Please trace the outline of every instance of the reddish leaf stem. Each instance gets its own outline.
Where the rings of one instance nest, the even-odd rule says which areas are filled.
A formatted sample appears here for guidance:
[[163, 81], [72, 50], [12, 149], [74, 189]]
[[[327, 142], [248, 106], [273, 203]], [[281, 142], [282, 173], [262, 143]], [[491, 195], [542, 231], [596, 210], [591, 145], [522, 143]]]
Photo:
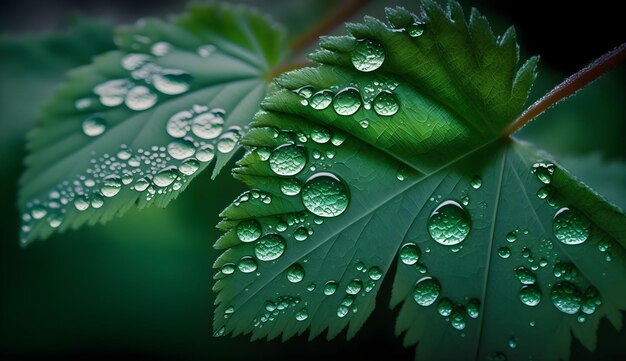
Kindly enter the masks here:
[[546, 110], [560, 101], [565, 99], [574, 94], [618, 64], [626, 58], [626, 42], [622, 44], [598, 58], [581, 70], [565, 80], [533, 104], [527, 109], [510, 125], [504, 130], [503, 137], [507, 137], [514, 133]]

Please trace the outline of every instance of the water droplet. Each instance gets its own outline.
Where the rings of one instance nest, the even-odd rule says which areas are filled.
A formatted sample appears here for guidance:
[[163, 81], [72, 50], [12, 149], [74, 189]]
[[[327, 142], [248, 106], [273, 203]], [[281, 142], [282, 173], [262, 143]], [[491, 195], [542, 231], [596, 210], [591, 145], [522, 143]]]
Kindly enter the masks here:
[[47, 212], [46, 208], [40, 205], [35, 205], [31, 210], [31, 214], [33, 218], [37, 220], [41, 219], [46, 216]]
[[332, 280], [326, 283], [323, 291], [325, 295], [329, 296], [334, 294], [338, 288], [338, 284], [336, 281], [332, 281]]
[[428, 221], [428, 231], [433, 240], [440, 244], [448, 246], [456, 245], [465, 240], [470, 231], [470, 217], [460, 204], [452, 200], [448, 200], [439, 205], [432, 213]]
[[275, 234], [267, 234], [261, 238], [257, 241], [254, 249], [255, 256], [261, 261], [271, 261], [279, 258], [284, 253], [286, 246], [284, 239], [280, 236]]
[[126, 94], [125, 103], [127, 107], [131, 109], [136, 111], [140, 111], [145, 110], [151, 108], [155, 104], [157, 100], [157, 96], [145, 86], [135, 86]]
[[151, 56], [144, 54], [132, 53], [122, 57], [121, 64], [123, 68], [129, 71], [135, 70], [152, 60]]
[[318, 127], [318, 128], [313, 129], [311, 132], [311, 138], [314, 142], [322, 144], [326, 143], [331, 139], [331, 135], [328, 129]]
[[382, 45], [374, 41], [368, 39], [364, 39], [358, 41], [351, 55], [352, 63], [357, 70], [365, 72], [370, 72], [376, 70], [383, 64], [385, 57], [385, 53]]
[[498, 250], [498, 254], [501, 258], [506, 259], [510, 257], [511, 253], [511, 252], [510, 248], [506, 247], [500, 247]]
[[479, 189], [482, 185], [482, 181], [481, 177], [477, 176], [474, 176], [471, 181], [471, 185], [473, 189]]
[[137, 180], [138, 181], [134, 184], [133, 189], [135, 189], [137, 191], [142, 192], [146, 190], [150, 184], [148, 180], [145, 178], [141, 178]]
[[199, 148], [196, 153], [196, 157], [199, 161], [204, 162], [208, 162], [210, 161], [215, 157], [213, 145], [208, 144]]
[[588, 287], [583, 296], [583, 302], [581, 306], [582, 312], [586, 314], [593, 314], [598, 306], [600, 306], [602, 303], [601, 297], [599, 292], [594, 286]]
[[98, 193], [92, 195], [91, 203], [90, 204], [92, 208], [97, 209], [101, 208], [104, 204], [104, 199], [102, 195]]
[[198, 54], [199, 55], [204, 58], [206, 58], [210, 56], [216, 49], [215, 45], [207, 44], [205, 45], [199, 46], [197, 50]]
[[296, 320], [301, 321], [303, 321], [307, 319], [308, 317], [308, 310], [305, 308], [303, 308], [295, 314], [295, 316]]
[[560, 311], [567, 314], [576, 314], [580, 310], [582, 303], [582, 297], [581, 293], [576, 286], [569, 282], [563, 281], [553, 286], [551, 292], [551, 300], [555, 307]]
[[193, 158], [189, 158], [189, 159], [184, 160], [179, 167], [179, 171], [183, 174], [188, 176], [192, 175], [199, 169], [200, 165], [199, 161], [197, 159]]
[[344, 133], [339, 132], [335, 132], [331, 137], [331, 142], [333, 145], [338, 147], [339, 146], [344, 142], [347, 137]]
[[295, 175], [302, 171], [306, 165], [307, 158], [303, 147], [291, 145], [282, 145], [273, 150], [269, 158], [270, 167], [276, 175], [288, 176]]
[[407, 243], [401, 248], [400, 253], [400, 258], [403, 263], [407, 265], [412, 265], [416, 263], [421, 256], [421, 252], [417, 245], [411, 243]]
[[375, 281], [380, 279], [381, 278], [383, 274], [381, 269], [378, 267], [374, 266], [369, 269], [368, 274], [370, 278], [370, 279]]
[[169, 135], [175, 138], [182, 138], [187, 135], [187, 131], [191, 117], [192, 117], [192, 113], [188, 111], [181, 111], [176, 113], [169, 118], [166, 126], [166, 130]]
[[508, 341], [508, 345], [511, 349], [515, 349], [517, 346], [517, 338], [515, 337], [510, 337]]
[[349, 312], [349, 308], [350, 307], [341, 305], [341, 306], [338, 307], [337, 312], [337, 316], [341, 318], [345, 317], [348, 313]]
[[243, 221], [238, 224], [236, 229], [236, 233], [239, 239], [243, 242], [252, 242], [261, 237], [262, 231], [260, 223], [257, 220], [251, 219]]
[[554, 267], [553, 272], [554, 276], [558, 278], [562, 278], [568, 281], [576, 281], [579, 272], [577, 268], [571, 263], [557, 262]]
[[160, 92], [164, 94], [171, 95], [181, 94], [189, 90], [192, 79], [191, 75], [185, 72], [178, 70], [164, 70], [162, 73], [153, 75], [152, 80], [154, 87]]
[[247, 256], [245, 256], [240, 259], [237, 266], [240, 271], [244, 273], [250, 273], [256, 271], [257, 267], [257, 264], [253, 257]]
[[298, 241], [303, 241], [307, 239], [309, 235], [308, 229], [306, 227], [302, 226], [300, 227], [298, 227], [294, 232], [294, 238]]
[[222, 266], [220, 270], [222, 274], [228, 275], [234, 273], [235, 269], [235, 265], [231, 263], [227, 263]]
[[224, 153], [228, 153], [232, 151], [236, 146], [240, 136], [238, 132], [234, 131], [229, 131], [222, 134], [217, 143], [217, 148], [219, 152]]
[[421, 36], [424, 32], [424, 24], [419, 22], [417, 22], [408, 26], [406, 29], [409, 35], [410, 36], [415, 38]]
[[304, 269], [300, 264], [296, 263], [289, 267], [287, 270], [286, 276], [288, 281], [292, 283], [297, 283], [302, 281], [305, 275], [305, 273]]
[[362, 104], [361, 97], [359, 91], [355, 88], [351, 87], [347, 87], [336, 94], [333, 100], [333, 107], [337, 114], [347, 116], [353, 115], [358, 111]]
[[106, 197], [113, 197], [118, 194], [120, 190], [122, 185], [122, 181], [120, 177], [115, 175], [109, 175], [103, 179], [103, 183], [99, 191]]
[[358, 279], [353, 279], [347, 284], [346, 289], [346, 293], [353, 295], [354, 295], [358, 294], [361, 290], [363, 286], [363, 283]]
[[433, 304], [439, 296], [441, 289], [439, 282], [435, 279], [431, 277], [424, 277], [417, 282], [414, 289], [413, 293], [413, 297], [415, 301], [418, 305], [425, 306], [429, 306]]
[[507, 361], [507, 358], [503, 353], [499, 352], [494, 352], [493, 354], [488, 357], [487, 361]]
[[394, 94], [390, 91], [384, 90], [379, 93], [373, 101], [373, 107], [375, 111], [378, 115], [385, 116], [391, 116], [397, 113], [399, 109], [399, 105], [397, 100]]
[[194, 155], [196, 150], [194, 146], [193, 142], [188, 140], [178, 139], [169, 143], [167, 147], [167, 151], [172, 158], [180, 160], [190, 157]]
[[542, 186], [537, 192], [537, 197], [541, 199], [545, 199], [550, 196], [552, 192], [552, 188], [549, 186]]
[[540, 303], [542, 294], [538, 287], [533, 284], [531, 285], [526, 285], [521, 288], [519, 295], [520, 301], [524, 304], [532, 307], [537, 305]]
[[82, 129], [84, 134], [91, 137], [95, 137], [102, 134], [106, 131], [106, 126], [107, 128], [106, 122], [104, 118], [101, 114], [94, 114], [86, 118], [82, 123]]
[[154, 43], [151, 48], [151, 53], [156, 56], [163, 56], [169, 53], [173, 50], [173, 46], [169, 43], [164, 41], [159, 41], [161, 42]]
[[194, 134], [199, 137], [203, 139], [213, 139], [219, 136], [223, 130], [224, 120], [223, 116], [224, 112], [220, 110], [218, 111], [214, 110], [210, 112], [203, 113], [194, 117], [192, 123], [191, 129]]
[[175, 166], [171, 166], [162, 169], [154, 176], [153, 181], [156, 186], [161, 187], [166, 187], [170, 185], [175, 181], [178, 176], [177, 168]]
[[535, 174], [538, 180], [545, 184], [549, 184], [551, 182], [552, 178], [555, 168], [554, 164], [548, 163], [534, 163], [531, 172]]
[[84, 211], [89, 208], [89, 202], [86, 196], [84, 195], [80, 196], [78, 196], [74, 201], [74, 205], [77, 210], [80, 211]]
[[536, 281], [536, 277], [534, 273], [529, 269], [523, 266], [521, 266], [515, 269], [515, 275], [519, 281], [523, 284], [527, 285], [534, 284]]
[[517, 240], [517, 236], [516, 232], [511, 232], [507, 233], [506, 237], [505, 237], [507, 241], [511, 243], [516, 241]]
[[299, 194], [301, 190], [301, 184], [299, 180], [294, 178], [289, 178], [287, 179], [282, 179], [280, 183], [280, 187], [281, 191], [284, 195], [291, 196], [293, 196]]
[[343, 182], [334, 175], [330, 173], [322, 172], [314, 175], [307, 180], [301, 192], [301, 197], [303, 204], [309, 211], [318, 216], [323, 217], [335, 217], [341, 214], [347, 209], [349, 201], [348, 192]]
[[553, 222], [553, 231], [557, 239], [563, 243], [569, 245], [575, 245], [580, 244], [586, 241], [590, 234], [591, 224], [587, 217], [577, 210], [564, 207], [559, 210], [555, 215]]
[[106, 106], [111, 107], [118, 106], [124, 102], [124, 98], [133, 84], [130, 80], [126, 79], [113, 79], [100, 84], [94, 88], [94, 93], [98, 95], [101, 103]]
[[458, 329], [456, 330], [461, 330], [465, 329], [466, 325], [465, 317], [466, 313], [466, 309], [462, 306], [458, 306], [460, 307], [455, 307], [450, 316], [450, 322], [453, 328]]
[[467, 313], [467, 315], [471, 318], [475, 319], [479, 317], [480, 313], [480, 302], [479, 300], [474, 298], [469, 301], [466, 307]]
[[310, 99], [314, 92], [314, 88], [311, 86], [309, 86], [307, 85], [293, 91], [302, 97], [304, 99]]
[[400, 181], [404, 181], [407, 178], [408, 174], [408, 169], [405, 167], [403, 166], [399, 168], [396, 174], [396, 178]]
[[326, 108], [331, 104], [333, 96], [333, 92], [329, 90], [325, 89], [317, 92], [309, 99], [309, 103], [312, 108], [318, 110], [322, 110]]
[[452, 312], [453, 306], [454, 306], [452, 302], [447, 298], [443, 298], [438, 302], [437, 309], [438, 313], [442, 316], [445, 317], [449, 317]]

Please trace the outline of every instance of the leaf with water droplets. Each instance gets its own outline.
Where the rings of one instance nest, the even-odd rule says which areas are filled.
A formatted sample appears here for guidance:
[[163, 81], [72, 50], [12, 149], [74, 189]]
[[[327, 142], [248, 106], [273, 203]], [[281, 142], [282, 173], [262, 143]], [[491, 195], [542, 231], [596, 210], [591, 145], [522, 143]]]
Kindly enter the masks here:
[[[535, 75], [536, 57], [518, 68], [518, 52], [513, 30], [496, 39], [484, 17], [473, 11], [468, 22], [455, 1], [445, 10], [426, 0], [418, 17], [401, 8], [387, 10], [389, 25], [368, 16], [362, 24], [349, 24], [350, 36], [325, 38], [312, 58], [321, 65], [281, 75], [242, 142], [249, 150], [233, 174], [251, 188], [223, 211], [219, 227], [226, 232], [214, 245], [225, 251], [216, 262], [217, 307], [214, 328], [231, 334], [251, 333], [253, 338], [287, 338], [309, 330], [312, 338], [326, 331], [330, 339], [347, 327], [351, 338], [372, 312], [377, 293], [392, 264], [397, 263], [391, 306], [401, 305], [395, 330], [405, 334], [405, 345], [417, 344], [417, 358], [429, 360], [482, 359], [518, 360], [567, 358], [571, 332], [587, 347], [593, 348], [595, 327], [603, 316], [618, 326], [626, 305], [626, 266], [626, 217], [574, 178], [548, 156], [515, 139], [500, 139], [503, 129], [521, 113]], [[262, 236], [280, 235], [285, 242], [279, 257], [259, 264], [254, 273], [223, 272], [224, 266], [243, 262], [254, 256], [255, 244], [239, 237], [236, 230], [251, 219], [259, 223]], [[555, 277], [554, 266], [566, 262], [581, 271], [559, 266]], [[539, 188], [551, 187], [545, 197], [536, 196]], [[226, 318], [225, 311], [231, 306], [238, 310]], [[276, 308], [283, 300], [291, 300], [281, 309]], [[307, 318], [297, 316], [305, 306]], [[324, 287], [307, 289], [312, 282]], [[272, 156], [285, 159], [271, 164]]]
[[282, 34], [276, 27], [260, 15], [246, 8], [223, 5], [196, 6], [191, 6], [188, 14], [176, 17], [168, 22], [155, 19], [141, 20], [135, 25], [121, 28], [115, 37], [119, 49], [94, 58], [93, 64], [71, 71], [68, 81], [43, 109], [39, 127], [29, 136], [28, 147], [31, 154], [26, 160], [27, 170], [22, 178], [19, 203], [22, 213], [22, 243], [87, 223], [103, 222], [123, 213], [134, 204], [141, 208], [151, 205], [164, 206], [181, 192], [197, 174], [212, 165], [214, 177], [239, 148], [239, 142], [265, 94], [267, 86], [267, 74], [280, 60], [282, 53]]

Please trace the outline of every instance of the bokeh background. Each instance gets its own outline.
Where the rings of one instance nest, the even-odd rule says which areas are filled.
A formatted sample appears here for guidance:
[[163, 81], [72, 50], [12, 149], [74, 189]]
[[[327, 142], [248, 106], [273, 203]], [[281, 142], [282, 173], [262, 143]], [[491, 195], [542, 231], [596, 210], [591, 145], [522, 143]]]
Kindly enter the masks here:
[[[320, 337], [309, 343], [304, 335], [288, 341], [250, 342], [247, 336], [212, 338], [210, 326], [213, 302], [211, 265], [217, 254], [210, 246], [219, 235], [215, 228], [218, 213], [244, 188], [225, 171], [213, 182], [207, 174], [201, 174], [183, 194], [166, 209], [135, 210], [110, 223], [61, 234], [22, 250], [18, 244], [17, 184], [23, 166], [25, 133], [36, 124], [37, 108], [63, 80], [66, 70], [89, 62], [93, 55], [112, 49], [112, 27], [146, 16], [162, 16], [183, 11], [187, 1], [154, 0], [149, 2], [136, 0], [2, 0], [0, 8], [0, 261], [0, 360], [251, 360], [262, 359], [285, 360], [352, 359], [413, 360], [413, 348], [403, 348], [400, 337], [394, 336], [395, 311], [388, 310], [389, 284], [378, 295], [378, 308], [354, 339], [346, 342], [344, 334], [329, 342]], [[569, 100], [546, 112], [518, 134], [519, 138], [534, 142], [555, 155], [565, 166], [614, 203], [626, 209], [626, 105], [626, 66], [622, 64]], [[580, 7], [570, 2], [553, 1], [548, 9], [540, 0], [513, 1], [460, 0], [467, 11], [474, 5], [489, 17], [497, 34], [515, 24], [523, 55], [541, 54], [540, 74], [530, 100], [536, 100], [551, 87], [598, 56], [626, 40], [623, 15], [614, 1], [597, 0]], [[242, 1], [261, 9], [286, 26], [292, 38], [329, 14], [337, 7], [337, 0], [277, 1], [276, 0]], [[572, 360], [624, 360], [626, 331], [617, 332], [604, 320], [598, 331], [598, 349], [592, 354], [574, 340], [572, 346]], [[385, 6], [400, 4], [414, 10], [416, 1], [374, 1], [369, 2], [355, 18], [368, 14], [381, 16]]]

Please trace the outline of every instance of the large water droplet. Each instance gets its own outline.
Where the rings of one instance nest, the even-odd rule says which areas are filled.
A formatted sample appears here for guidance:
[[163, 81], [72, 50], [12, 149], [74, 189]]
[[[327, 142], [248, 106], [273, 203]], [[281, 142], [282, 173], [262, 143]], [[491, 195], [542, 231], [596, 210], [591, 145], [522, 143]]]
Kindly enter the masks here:
[[498, 254], [501, 258], [505, 259], [510, 257], [511, 253], [511, 252], [510, 248], [506, 247], [500, 247], [498, 250]]
[[175, 138], [182, 138], [186, 136], [189, 125], [190, 120], [192, 116], [192, 113], [188, 111], [181, 111], [176, 113], [169, 118], [166, 126], [166, 130], [169, 135]]
[[257, 264], [253, 257], [247, 256], [245, 256], [240, 259], [237, 266], [240, 271], [244, 273], [250, 273], [256, 271], [257, 267]]
[[526, 285], [521, 288], [519, 295], [520, 301], [524, 304], [532, 307], [537, 305], [540, 303], [542, 294], [538, 287], [533, 284], [531, 285]]
[[280, 236], [275, 234], [267, 234], [261, 238], [257, 241], [254, 249], [255, 256], [261, 261], [271, 261], [279, 258], [284, 253], [286, 246], [284, 239]]
[[206, 144], [198, 149], [196, 153], [196, 157], [199, 161], [203, 162], [207, 162], [211, 161], [214, 157], [215, 155], [213, 146], [209, 144]]
[[380, 279], [381, 278], [383, 274], [381, 269], [379, 267], [375, 266], [374, 266], [369, 269], [368, 274], [371, 280], [375, 281]]
[[369, 72], [376, 70], [383, 64], [385, 57], [385, 53], [382, 45], [374, 41], [367, 39], [358, 41], [351, 55], [351, 59], [354, 66], [358, 71]]
[[203, 139], [213, 139], [219, 136], [223, 130], [224, 120], [223, 115], [223, 111], [219, 111], [213, 110], [213, 111], [200, 114], [193, 118], [192, 124], [191, 128], [193, 133], [197, 136]]
[[302, 171], [306, 165], [307, 158], [303, 147], [291, 145], [282, 145], [273, 150], [269, 158], [270, 167], [277, 175], [288, 176], [295, 175]]
[[167, 151], [172, 158], [180, 160], [190, 157], [194, 155], [196, 150], [193, 143], [191, 141], [184, 139], [178, 139], [169, 143], [167, 147]]
[[439, 205], [432, 213], [428, 221], [428, 231], [433, 240], [443, 245], [450, 246], [458, 244], [465, 240], [470, 231], [470, 217], [461, 205], [454, 201], [448, 200]]
[[157, 100], [157, 96], [145, 86], [135, 86], [126, 94], [125, 103], [127, 107], [131, 109], [136, 111], [140, 111], [145, 110], [151, 108], [155, 104]]
[[452, 312], [453, 306], [454, 306], [452, 302], [447, 298], [442, 298], [438, 303], [437, 307], [437, 311], [441, 316], [448, 317]]
[[101, 208], [104, 204], [104, 199], [102, 195], [98, 193], [94, 194], [93, 193], [92, 198], [90, 204], [92, 208], [97, 209]]
[[373, 101], [373, 106], [374, 110], [378, 115], [385, 116], [390, 116], [396, 114], [399, 109], [398, 101], [393, 93], [385, 90], [380, 92]]
[[243, 242], [252, 242], [258, 239], [261, 235], [262, 231], [260, 223], [257, 220], [252, 219], [243, 221], [238, 224], [236, 229], [236, 233], [239, 239]]
[[74, 200], [74, 204], [75, 208], [79, 211], [84, 211], [89, 208], [89, 202], [86, 195], [82, 195], [80, 196], [79, 196]]
[[569, 245], [576, 245], [585, 242], [589, 237], [591, 228], [591, 224], [587, 217], [577, 210], [564, 207], [559, 210], [555, 215], [553, 222], [553, 231], [557, 239], [563, 243]]
[[82, 123], [82, 129], [84, 134], [88, 136], [93, 137], [103, 134], [106, 130], [106, 121], [101, 114], [94, 114], [86, 118]]
[[581, 293], [576, 286], [569, 282], [563, 281], [553, 286], [551, 292], [551, 300], [555, 307], [560, 311], [567, 314], [576, 314], [580, 310], [582, 303], [582, 297]]
[[429, 306], [433, 304], [439, 296], [441, 289], [439, 282], [435, 279], [431, 277], [425, 277], [420, 279], [415, 286], [413, 293], [413, 297], [415, 301], [418, 305], [425, 306]]
[[330, 140], [331, 136], [330, 131], [329, 133], [328, 129], [318, 127], [318, 128], [313, 129], [311, 132], [311, 138], [314, 142], [322, 144], [326, 143]]
[[171, 166], [165, 168], [161, 170], [154, 176], [153, 180], [154, 184], [160, 187], [166, 187], [170, 185], [175, 181], [178, 176], [178, 172], [176, 166]]
[[330, 173], [323, 172], [314, 175], [307, 180], [301, 192], [301, 197], [303, 204], [309, 211], [318, 216], [323, 217], [335, 217], [341, 214], [347, 209], [349, 201], [349, 196], [346, 187], [342, 181], [334, 175]]
[[120, 177], [115, 175], [109, 175], [103, 179], [103, 182], [100, 191], [105, 197], [112, 197], [118, 194], [120, 190], [122, 185], [122, 181]]
[[303, 226], [300, 226], [295, 230], [293, 235], [296, 240], [299, 241], [303, 241], [307, 239], [309, 235], [309, 232], [307, 228]]
[[289, 196], [293, 196], [299, 194], [301, 190], [301, 184], [299, 180], [294, 178], [289, 178], [285, 179], [282, 179], [280, 184], [280, 188], [282, 193]]
[[305, 275], [305, 273], [304, 269], [300, 264], [296, 263], [289, 267], [287, 270], [286, 276], [289, 282], [293, 283], [297, 283], [302, 281]]
[[347, 87], [336, 94], [333, 100], [333, 107], [337, 114], [347, 116], [352, 115], [358, 111], [362, 104], [360, 92], [355, 88], [351, 87]]
[[240, 136], [237, 131], [228, 131], [223, 134], [219, 139], [217, 143], [217, 148], [219, 152], [224, 153], [228, 153], [232, 151], [236, 146]]
[[354, 295], [358, 294], [361, 290], [363, 286], [363, 284], [361, 280], [357, 279], [353, 279], [347, 284], [346, 289], [346, 293], [353, 295]]
[[331, 104], [333, 97], [333, 92], [327, 89], [325, 89], [317, 92], [309, 99], [309, 103], [312, 108], [318, 110], [322, 110], [326, 108]]
[[338, 284], [336, 281], [332, 281], [332, 280], [326, 283], [323, 291], [325, 295], [329, 296], [334, 294], [338, 288]]
[[520, 283], [527, 285], [534, 284], [536, 281], [536, 277], [534, 273], [529, 269], [523, 266], [519, 267], [515, 269], [515, 274]]
[[401, 248], [400, 253], [400, 258], [403, 263], [407, 265], [412, 265], [416, 263], [421, 256], [421, 252], [417, 245], [411, 243], [407, 243]]
[[190, 84], [192, 80], [191, 75], [185, 72], [178, 70], [166, 70], [159, 74], [155, 74], [152, 78], [152, 81], [155, 88], [160, 92], [164, 94], [171, 95], [175, 95], [180, 94], [186, 92], [190, 88]]

